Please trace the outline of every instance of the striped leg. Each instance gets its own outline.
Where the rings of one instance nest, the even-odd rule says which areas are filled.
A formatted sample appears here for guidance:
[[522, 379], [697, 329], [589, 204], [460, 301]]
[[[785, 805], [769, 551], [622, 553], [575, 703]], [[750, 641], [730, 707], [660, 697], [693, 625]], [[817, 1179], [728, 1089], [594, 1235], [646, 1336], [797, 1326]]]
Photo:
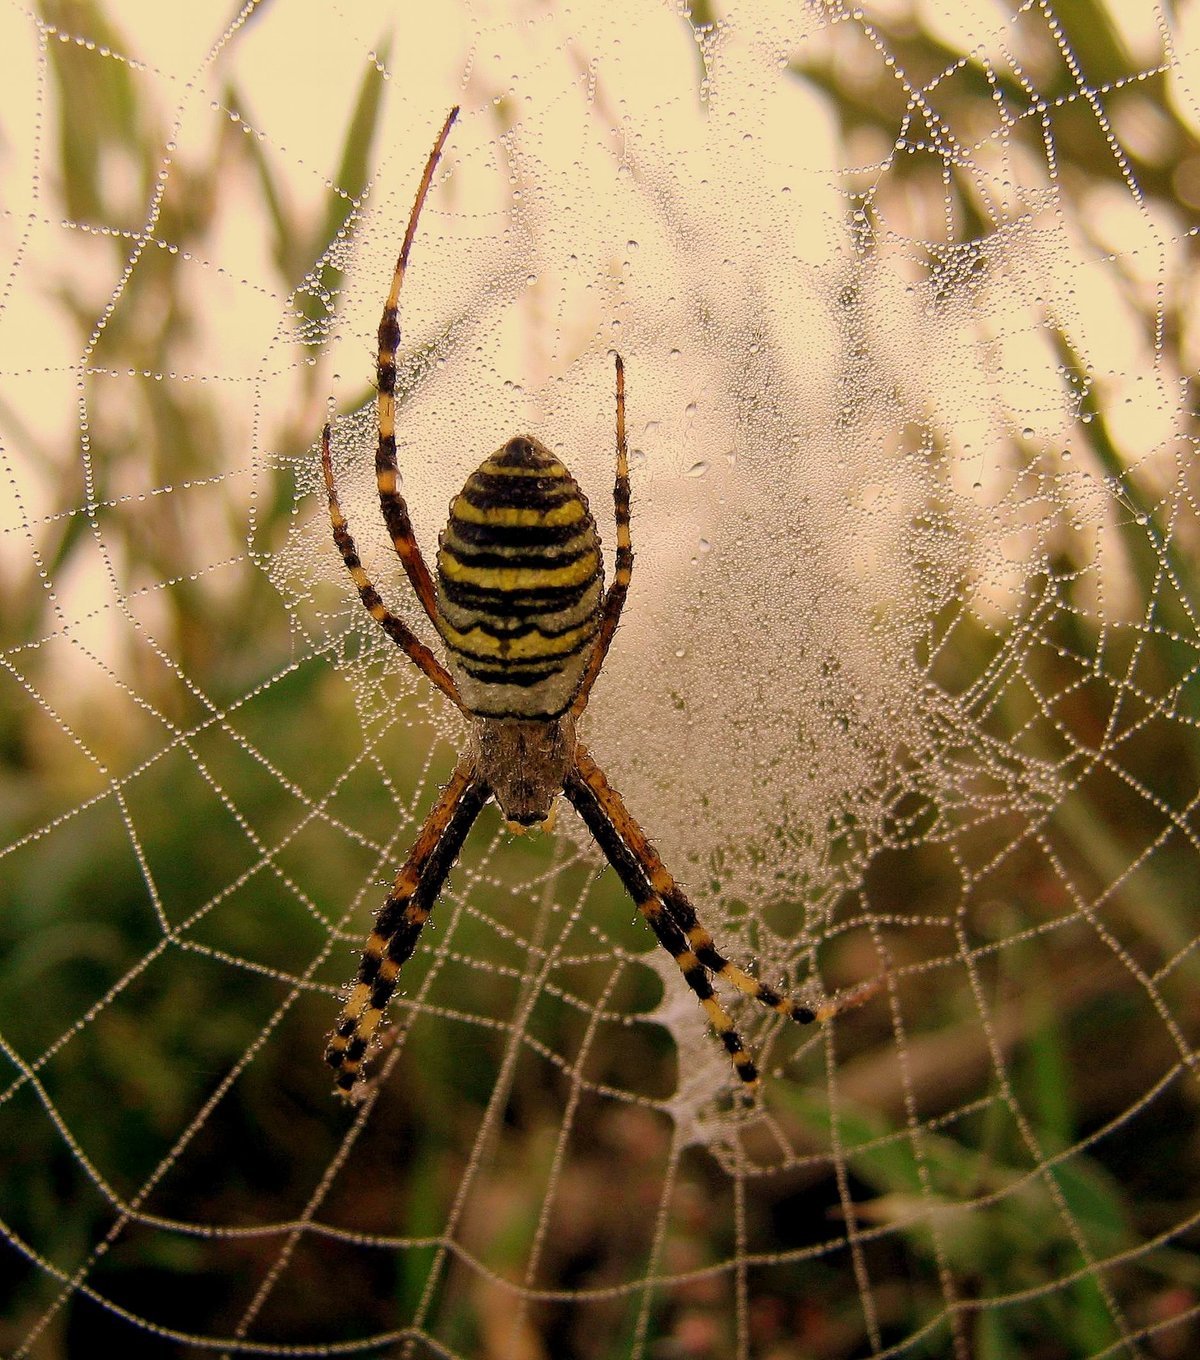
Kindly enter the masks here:
[[877, 993], [883, 985], [883, 979], [876, 979], [838, 999], [827, 999], [814, 1008], [785, 996], [729, 961], [716, 949], [712, 936], [699, 921], [693, 905], [666, 868], [653, 845], [626, 809], [622, 801], [585, 749], [580, 745], [576, 751], [576, 770], [604, 807], [622, 839], [641, 866], [653, 890], [686, 940], [689, 948], [704, 967], [759, 1003], [801, 1024], [826, 1021], [838, 1014], [861, 1004]]
[[623, 359], [618, 355], [616, 359], [616, 422], [617, 468], [614, 490], [614, 511], [617, 539], [614, 579], [605, 597], [596, 641], [572, 707], [572, 715], [578, 717], [585, 709], [592, 686], [599, 673], [616, 630], [629, 587], [633, 562], [630, 525], [631, 512], [626, 433], [624, 371]]
[[395, 988], [399, 970], [412, 954], [422, 928], [471, 827], [490, 794], [469, 758], [462, 761], [426, 820], [408, 859], [398, 874], [367, 941], [355, 981], [327, 1045], [325, 1060], [336, 1070], [336, 1087], [341, 1094], [350, 1096], [360, 1075], [366, 1051]]
[[581, 816], [661, 944], [674, 959], [728, 1053], [747, 1094], [753, 1093], [758, 1084], [758, 1072], [729, 1015], [716, 997], [705, 967], [671, 913], [659, 900], [652, 888], [642, 865], [613, 818], [613, 810], [591, 782], [576, 768], [567, 777], [563, 790]]
[[462, 704], [453, 680], [430, 649], [421, 643], [405, 623], [386, 608], [376, 588], [364, 570], [338, 499], [332, 469], [330, 447], [330, 427], [326, 424], [322, 437], [322, 467], [327, 494], [330, 520], [334, 539], [366, 610], [388, 635], [427, 676], [461, 709]]
[[396, 360], [401, 334], [399, 320], [399, 300], [419, 217], [429, 190], [434, 172], [452, 125], [459, 111], [456, 105], [448, 115], [428, 158], [411, 213], [378, 330], [377, 376], [378, 398], [378, 444], [376, 458], [377, 483], [382, 513], [394, 546], [410, 582], [430, 620], [436, 623], [436, 597], [434, 584], [415, 538], [406, 502], [399, 489], [395, 433], [395, 393], [397, 373]]

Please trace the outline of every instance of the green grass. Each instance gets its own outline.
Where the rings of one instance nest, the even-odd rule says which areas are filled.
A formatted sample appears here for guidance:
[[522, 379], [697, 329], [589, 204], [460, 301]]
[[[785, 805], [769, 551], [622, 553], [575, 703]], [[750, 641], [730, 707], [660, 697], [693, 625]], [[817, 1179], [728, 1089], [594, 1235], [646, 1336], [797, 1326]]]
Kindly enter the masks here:
[[[734, 1196], [747, 1225], [752, 1354], [793, 1356], [796, 1334], [825, 1338], [820, 1355], [857, 1357], [877, 1343], [913, 1355], [947, 1355], [946, 1280], [951, 1280], [978, 1360], [1091, 1356], [1119, 1346], [1104, 1288], [1144, 1322], [1161, 1298], [1200, 1296], [1195, 1241], [1144, 1245], [1194, 1211], [1198, 1152], [1192, 1103], [1171, 1084], [1141, 1113], [1144, 1090], [1176, 1063], [1147, 978], [1175, 1014], [1188, 1014], [1197, 979], [1192, 795], [1200, 774], [1196, 742], [1195, 561], [1112, 436], [1099, 384], [1076, 394], [1094, 468], [1121, 491], [1122, 584], [1154, 606], [1152, 630], [1125, 637], [1094, 616], [1070, 540], [1030, 589], [1008, 637], [995, 636], [959, 600], [939, 617], [929, 678], [950, 694], [993, 667], [997, 680], [988, 722], [1033, 766], [1057, 767], [1107, 724], [1114, 692], [1094, 671], [1133, 676], [1167, 718], [1134, 721], [1119, 751], [1125, 785], [1098, 769], [1061, 800], [979, 892], [981, 911], [959, 924], [990, 1027], [948, 932], [895, 939], [902, 1050], [884, 996], [838, 1024], [839, 1078], [831, 1101], [816, 1048], [812, 1084], [771, 1081], [767, 1104], [787, 1136], [781, 1169], [731, 1178], [728, 1148], [689, 1151], [676, 1186], [666, 1252], [651, 1250], [671, 1124], [650, 1106], [582, 1095], [536, 1288], [614, 1290], [598, 1302], [535, 1304], [517, 1327], [587, 1359], [627, 1354], [637, 1334], [647, 1271], [684, 1279], [648, 1290], [646, 1353], [669, 1352], [684, 1318], [712, 1317], [722, 1344], [734, 1345]], [[235, 1325], [339, 1147], [350, 1117], [330, 1099], [319, 1051], [352, 956], [347, 942], [293, 992], [359, 884], [386, 877], [405, 847], [396, 825], [436, 744], [427, 791], [454, 756], [420, 704], [397, 697], [378, 757], [339, 782], [364, 745], [350, 685], [326, 658], [295, 660], [288, 616], [260, 564], [284, 541], [296, 504], [291, 464], [308, 456], [314, 435], [297, 417], [268, 440], [279, 455], [260, 487], [252, 527], [232, 492], [205, 503], [240, 563], [234, 572], [190, 578], [221, 551], [187, 541], [183, 491], [104, 511], [104, 537], [126, 590], [164, 582], [157, 636], [187, 685], [128, 629], [116, 664], [141, 703], [81, 704], [78, 723], [109, 769], [103, 774], [26, 698], [0, 710], [0, 798], [11, 838], [30, 835], [0, 877], [0, 1032], [28, 1060], [83, 1021], [0, 1114], [0, 1145], [13, 1151], [0, 1217], [57, 1268], [73, 1271], [113, 1226], [112, 1199], [90, 1182], [97, 1167], [119, 1199], [138, 1195], [182, 1137], [185, 1143], [144, 1207], [215, 1232], [129, 1227], [88, 1279], [136, 1314], [213, 1335]], [[504, 1027], [540, 957], [522, 944], [538, 906], [511, 893], [555, 867], [553, 838], [499, 843], [492, 813], [482, 818], [405, 989], [410, 999], [430, 976], [432, 1005], [461, 1016], [419, 1016], [402, 1059], [321, 1211], [322, 1221], [384, 1239], [380, 1246], [309, 1234], [267, 1315], [272, 1336], [350, 1338], [406, 1325], [418, 1307], [511, 1039]], [[232, 165], [256, 186], [280, 296], [295, 297], [297, 412], [330, 381], [320, 343], [344, 280], [342, 262], [379, 149], [384, 80], [367, 62], [323, 204], [310, 217], [294, 213], [269, 151], [231, 126], [208, 156], [173, 165], [157, 234], [203, 257]], [[159, 168], [164, 127], [126, 67], [58, 41], [49, 46], [56, 211], [77, 222], [128, 228], [102, 167], [119, 157], [147, 198]], [[96, 498], [202, 480], [245, 462], [220, 399], [204, 385], [169, 381], [90, 390]], [[469, 1204], [465, 1232], [513, 1313], [550, 1178], [570, 1074], [525, 1051], [491, 1136], [498, 1158]], [[179, 255], [147, 251], [105, 333], [97, 365], [169, 373], [197, 318]], [[885, 903], [956, 902], [957, 881], [933, 801], [897, 806], [894, 872], [876, 886]], [[661, 1028], [606, 1020], [596, 1026], [583, 1075], [655, 1101], [672, 1092], [678, 1055]], [[574, 864], [558, 872], [557, 905], [585, 904], [563, 948], [651, 947], [615, 882]], [[428, 1329], [465, 1354], [481, 1354], [497, 1304], [482, 1277], [452, 1256], [434, 1290]], [[61, 627], [33, 566], [17, 566], [0, 640], [34, 690], [50, 682], [53, 648], [17, 650]], [[966, 122], [998, 94], [982, 67], [914, 23], [886, 36], [908, 70], [933, 72], [962, 60], [956, 108]], [[895, 134], [900, 87], [865, 88], [832, 65], [795, 71], [824, 88], [844, 129]], [[1135, 65], [1098, 5], [1057, 5], [1094, 82]], [[8, 1250], [0, 1347], [19, 1340], [60, 1286]], [[47, 1360], [102, 1337], [152, 1347], [77, 1295], [34, 1351]], [[53, 580], [97, 569], [88, 515], [74, 514], [39, 529], [43, 566]], [[548, 988], [537, 997], [529, 1033], [571, 1061], [589, 1033], [588, 1011]], [[80, 505], [78, 448], [56, 449], [5, 420], [26, 454], [47, 470], [55, 504]], [[849, 1253], [805, 1254], [846, 1231], [830, 1149], [839, 1147], [876, 1318], [866, 1318]], [[117, 6], [42, 4], [44, 17], [126, 50]], [[1163, 163], [1137, 167], [1147, 194], [1166, 196], [1192, 133], [1160, 97], [1168, 148]], [[1065, 174], [1114, 181], [1072, 110], [1056, 146]], [[604, 1003], [613, 1015], [638, 1015], [659, 1001], [659, 981], [633, 961]], [[77, 328], [79, 353], [97, 318], [62, 276], [45, 280], [45, 300]], [[275, 1027], [215, 1116], [188, 1135], [189, 1122], [269, 1022]], [[1045, 846], [1097, 897], [1114, 949], [1064, 895]], [[830, 855], [885, 857], [871, 827], [848, 813]], [[597, 1001], [612, 972], [605, 960], [573, 968], [561, 991]], [[310, 817], [247, 743], [358, 836]], [[988, 226], [969, 182], [951, 186], [965, 237]], [[486, 919], [462, 906], [463, 885], [486, 858]], [[803, 827], [761, 827], [745, 854], [762, 858]], [[1078, 341], [1054, 329], [1065, 374], [1087, 373]], [[972, 850], [1014, 839], [1001, 819], [966, 838]], [[117, 235], [98, 247], [119, 271], [132, 247]], [[229, 86], [226, 101], [253, 121], [253, 93]], [[707, 891], [718, 894], [727, 847], [715, 847]], [[925, 181], [915, 159], [895, 169], [919, 194]], [[795, 920], [806, 906], [799, 891], [771, 911]], [[546, 910], [541, 939], [554, 943], [560, 914]], [[286, 1225], [270, 1238], [237, 1235], [260, 1224]], [[1047, 646], [1009, 646], [1029, 626]], [[351, 933], [377, 902], [368, 887]], [[79, 1140], [67, 1147], [47, 1104]]]

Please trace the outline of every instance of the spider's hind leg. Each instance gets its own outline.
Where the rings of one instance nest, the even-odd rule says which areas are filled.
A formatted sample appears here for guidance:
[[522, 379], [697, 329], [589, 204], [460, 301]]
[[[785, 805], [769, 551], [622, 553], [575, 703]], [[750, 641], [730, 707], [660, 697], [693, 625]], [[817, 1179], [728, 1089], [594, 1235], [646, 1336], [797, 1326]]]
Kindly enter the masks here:
[[331, 428], [327, 423], [323, 430], [321, 460], [333, 538], [365, 609], [391, 639], [427, 677], [461, 709], [462, 704], [453, 680], [432, 651], [421, 642], [407, 625], [384, 605], [378, 590], [364, 569], [340, 503], [333, 474], [330, 444]]
[[395, 433], [397, 364], [397, 354], [400, 342], [399, 302], [418, 221], [444, 146], [459, 109], [456, 105], [449, 113], [429, 155], [412, 209], [378, 330], [377, 377], [378, 441], [376, 459], [377, 486], [382, 514], [395, 550], [421, 604], [431, 621], [437, 623], [436, 587], [416, 541], [406, 501], [400, 490]]
[[616, 551], [613, 580], [604, 598], [599, 627], [591, 656], [572, 705], [572, 714], [578, 717], [586, 707], [592, 686], [600, 672], [620, 619], [632, 575], [633, 557], [630, 523], [631, 519], [631, 499], [626, 432], [624, 366], [622, 358], [618, 355], [615, 362], [616, 376], [616, 425], [617, 467], [614, 488], [614, 515], [616, 530]]

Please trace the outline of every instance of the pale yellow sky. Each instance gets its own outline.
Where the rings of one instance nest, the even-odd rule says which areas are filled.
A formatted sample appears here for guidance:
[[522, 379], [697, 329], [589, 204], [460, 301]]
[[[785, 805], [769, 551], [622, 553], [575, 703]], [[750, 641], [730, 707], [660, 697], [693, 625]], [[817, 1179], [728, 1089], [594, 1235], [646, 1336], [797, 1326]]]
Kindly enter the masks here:
[[[407, 346], [432, 342], [456, 327], [443, 359], [401, 414], [406, 477], [421, 540], [431, 548], [451, 495], [483, 454], [523, 428], [561, 449], [605, 520], [612, 478], [612, 349], [627, 360], [638, 560], [632, 607], [605, 683], [645, 691], [639, 763], [656, 769], [693, 719], [668, 705], [670, 690], [703, 697], [710, 730], [730, 730], [752, 708], [762, 733], [795, 728], [795, 695], [813, 695], [815, 644], [841, 658], [869, 709], [903, 713], [913, 678], [898, 665], [881, 666], [873, 619], [905, 601], [890, 641], [902, 657], [930, 606], [912, 580], [911, 516], [936, 490], [953, 492], [955, 534], [929, 550], [948, 594], [972, 582], [974, 608], [1009, 617], [1047, 537], [1073, 516], [1103, 555], [1115, 505], [1088, 457], [1044, 330], [1049, 305], [1068, 323], [1097, 375], [1117, 438], [1152, 486], [1168, 485], [1187, 393], [1156, 358], [1138, 312], [1162, 279], [1179, 283], [1187, 214], [1120, 189], [1061, 183], [1037, 118], [954, 129], [956, 166], [987, 219], [988, 286], [934, 309], [929, 262], [957, 230], [920, 125], [909, 123], [902, 156], [929, 160], [929, 194], [892, 174], [893, 144], [859, 134], [842, 143], [828, 99], [785, 68], [792, 58], [830, 63], [851, 82], [903, 81], [870, 26], [904, 9], [892, 0], [836, 24], [790, 1], [723, 6], [728, 21], [702, 52], [672, 4], [273, 4], [222, 38], [223, 4], [171, 7], [125, 0], [111, 9], [125, 46], [94, 61], [128, 63], [138, 92], [156, 112], [163, 168], [202, 162], [231, 125], [258, 142], [291, 209], [317, 219], [327, 198], [354, 100], [376, 51], [388, 75], [374, 171], [317, 384], [305, 384], [289, 299], [276, 282], [260, 187], [242, 160], [231, 160], [212, 232], [182, 267], [196, 326], [165, 373], [104, 372], [48, 290], [66, 283], [101, 329], [126, 288], [105, 223], [65, 223], [55, 165], [59, 110], [38, 46], [87, 36], [44, 32], [16, 8], [0, 10], [2, 243], [11, 267], [0, 302], [0, 379], [12, 486], [0, 519], [0, 566], [24, 567], [47, 523], [84, 505], [88, 475], [79, 365], [88, 421], [116, 428], [144, 383], [197, 383], [221, 411], [224, 478], [213, 498], [188, 497], [189, 524], [205, 533], [211, 560], [249, 563], [238, 520], [289, 427], [317, 433], [330, 407], [344, 413], [369, 390], [378, 315], [421, 166], [448, 106], [463, 105], [422, 222], [402, 309]], [[1045, 35], [1042, 12], [930, 1], [918, 14], [942, 38], [1039, 86], [1047, 45], [1026, 42], [1024, 24]], [[119, 668], [124, 624], [111, 607], [123, 573], [106, 543], [54, 581], [64, 625], [96, 616], [91, 645]], [[1135, 70], [1172, 62], [1172, 98], [1195, 122], [1196, 3], [1172, 27], [1169, 54], [1152, 5], [1113, 5]], [[141, 232], [150, 251], [172, 248], [128, 161], [115, 154], [103, 175], [135, 269]], [[314, 580], [342, 580], [313, 497], [301, 505], [297, 559]], [[167, 478], [130, 460], [100, 498], [156, 493]], [[828, 763], [830, 804], [869, 775], [849, 745]], [[379, 537], [368, 478], [345, 489], [369, 556]], [[1045, 466], [1047, 496], [1013, 495], [1015, 445]], [[873, 249], [857, 248], [850, 194], [872, 194]], [[690, 777], [704, 787], [724, 777], [725, 747], [697, 751]], [[780, 553], [804, 566], [790, 606], [779, 623]], [[749, 642], [766, 658], [757, 678], [735, 678]], [[847, 388], [847, 356], [860, 344], [873, 365]], [[846, 283], [858, 286], [862, 311], [851, 321], [836, 301]], [[681, 822], [674, 834], [700, 850], [712, 831]], [[629, 747], [620, 710], [613, 707], [608, 738]], [[940, 113], [938, 81], [913, 104]], [[1115, 585], [1102, 605], [1115, 618], [1126, 608]], [[1128, 135], [1154, 135], [1152, 107]]]

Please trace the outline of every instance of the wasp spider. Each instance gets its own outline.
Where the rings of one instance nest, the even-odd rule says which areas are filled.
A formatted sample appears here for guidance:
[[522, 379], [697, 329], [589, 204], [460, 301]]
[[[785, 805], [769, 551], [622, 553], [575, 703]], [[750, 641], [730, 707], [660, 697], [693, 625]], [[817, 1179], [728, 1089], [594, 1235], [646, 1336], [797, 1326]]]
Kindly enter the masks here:
[[411, 214], [378, 331], [378, 442], [376, 466], [381, 512], [412, 588], [446, 648], [445, 666], [386, 605], [361, 563], [339, 501], [331, 467], [329, 426], [322, 438], [322, 464], [334, 540], [367, 611], [392, 640], [463, 713], [471, 726], [467, 750], [423, 826], [376, 919], [326, 1053], [341, 1094], [353, 1095], [386, 1006], [472, 824], [491, 797], [513, 830], [547, 823], [560, 793], [574, 805], [657, 938], [675, 960], [749, 1091], [758, 1083], [757, 1069], [710, 980], [717, 976], [763, 1005], [802, 1024], [825, 1019], [860, 997], [809, 1007], [786, 997], [724, 958], [693, 906], [575, 733], [616, 629], [630, 582], [632, 562], [623, 362], [616, 357], [615, 578], [605, 592], [598, 534], [585, 496], [562, 462], [535, 437], [515, 436], [480, 465], [451, 504], [449, 522], [439, 538], [436, 585], [418, 547], [398, 480], [395, 434], [396, 357], [400, 338], [399, 300], [416, 226], [439, 158], [458, 110], [450, 112], [429, 156]]

